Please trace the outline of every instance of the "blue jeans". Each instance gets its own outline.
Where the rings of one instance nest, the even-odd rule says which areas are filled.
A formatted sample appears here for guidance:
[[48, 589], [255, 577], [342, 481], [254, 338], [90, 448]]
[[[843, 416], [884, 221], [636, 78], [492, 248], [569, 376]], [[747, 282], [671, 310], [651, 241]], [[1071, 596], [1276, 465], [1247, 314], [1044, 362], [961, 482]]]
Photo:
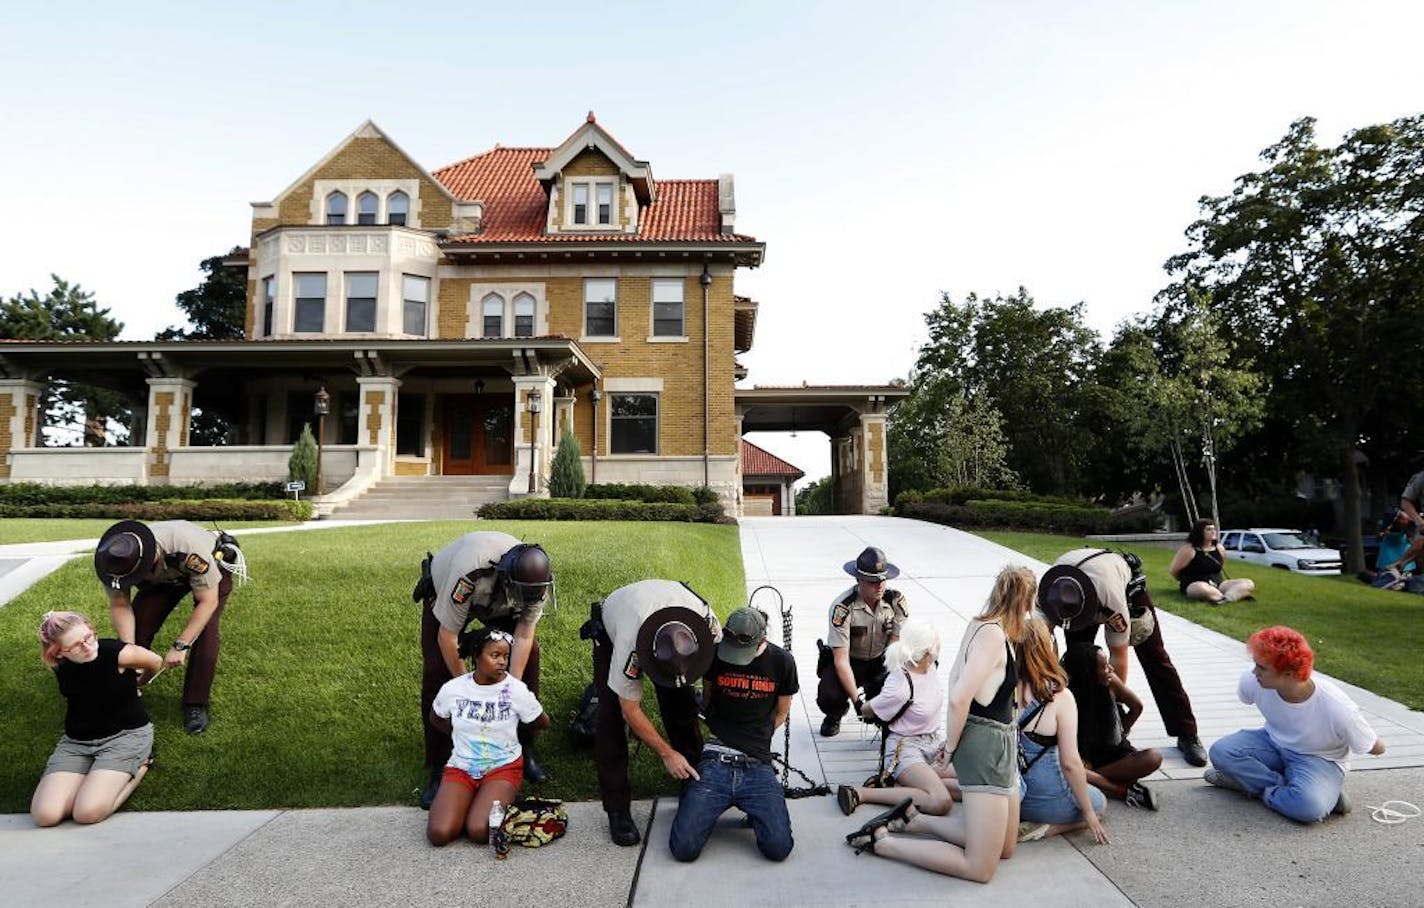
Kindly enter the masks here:
[[683, 789], [668, 839], [671, 852], [678, 861], [691, 862], [700, 855], [719, 817], [729, 808], [736, 807], [744, 811], [751, 820], [758, 848], [766, 858], [781, 862], [791, 853], [794, 844], [789, 816], [782, 787], [771, 765], [749, 759], [742, 763], [724, 763], [714, 751], [705, 751], [696, 767], [701, 779], [688, 781]]
[[[1021, 819], [1028, 822], [1067, 825], [1085, 822], [1069, 784], [1062, 770], [1057, 745], [1046, 749], [1032, 740], [1022, 738], [1025, 758], [1034, 761], [1028, 772], [1022, 776], [1020, 782], [1021, 802], [1020, 811]], [[1101, 814], [1105, 805], [1104, 795], [1097, 789], [1089, 784], [1088, 791], [1091, 805], [1096, 813]]]
[[1217, 741], [1210, 749], [1210, 761], [1215, 768], [1239, 781], [1253, 797], [1260, 797], [1268, 807], [1293, 820], [1303, 823], [1319, 822], [1332, 811], [1342, 791], [1345, 773], [1339, 764], [1319, 756], [1302, 754], [1275, 745], [1264, 728], [1240, 730]]

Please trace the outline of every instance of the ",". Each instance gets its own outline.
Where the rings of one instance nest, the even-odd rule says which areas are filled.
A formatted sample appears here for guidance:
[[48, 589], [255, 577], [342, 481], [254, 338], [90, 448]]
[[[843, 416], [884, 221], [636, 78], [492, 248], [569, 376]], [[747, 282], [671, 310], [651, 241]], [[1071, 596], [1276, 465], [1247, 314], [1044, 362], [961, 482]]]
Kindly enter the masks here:
[[1240, 560], [1312, 575], [1338, 575], [1341, 571], [1341, 556], [1338, 550], [1315, 545], [1307, 540], [1300, 530], [1273, 528], [1251, 528], [1243, 530], [1228, 530], [1223, 534], [1222, 541], [1228, 560]]

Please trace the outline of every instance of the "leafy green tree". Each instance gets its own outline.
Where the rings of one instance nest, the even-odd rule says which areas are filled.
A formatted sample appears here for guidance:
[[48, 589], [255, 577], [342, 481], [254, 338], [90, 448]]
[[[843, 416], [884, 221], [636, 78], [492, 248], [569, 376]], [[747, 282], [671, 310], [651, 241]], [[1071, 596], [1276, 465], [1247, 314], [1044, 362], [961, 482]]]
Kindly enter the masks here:
[[795, 515], [806, 515], [829, 514], [833, 512], [833, 495], [832, 478], [828, 475], [806, 485], [796, 492], [795, 499]]
[[1209, 291], [1222, 333], [1239, 353], [1252, 357], [1262, 372], [1275, 377], [1269, 405], [1311, 438], [1304, 447], [1328, 452], [1342, 480], [1348, 570], [1362, 567], [1360, 462], [1367, 458], [1383, 423], [1417, 423], [1423, 402], [1383, 349], [1415, 335], [1424, 314], [1424, 114], [1351, 131], [1337, 147], [1318, 145], [1313, 118], [1295, 121], [1282, 139], [1262, 152], [1263, 168], [1238, 178], [1230, 194], [1200, 200], [1201, 217], [1187, 229], [1189, 248], [1166, 264], [1175, 281], [1158, 296], [1168, 309], [1190, 307], [1193, 293]]
[[582, 498], [587, 484], [582, 465], [580, 447], [572, 432], [565, 430], [562, 436], [551, 466], [549, 489], [550, 497], [563, 498]]
[[206, 275], [199, 287], [179, 293], [174, 302], [186, 316], [191, 328], [168, 327], [156, 335], [156, 340], [173, 340], [178, 339], [209, 340], [239, 339], [244, 338], [247, 297], [246, 270], [224, 266], [225, 256], [215, 256], [202, 261], [199, 266]]
[[317, 482], [318, 449], [310, 423], [305, 423], [298, 439], [293, 446], [292, 453], [289, 458], [289, 480], [303, 482], [308, 495], [320, 495]]
[[[124, 325], [95, 303], [94, 294], [51, 274], [53, 286], [43, 297], [35, 290], [0, 301], [0, 338], [46, 341], [73, 340], [111, 341], [117, 338]], [[131, 415], [131, 405], [124, 395], [112, 389], [55, 378], [49, 382], [43, 401], [44, 427], [51, 430], [50, 435], [61, 432], [81, 435], [86, 446], [101, 446], [109, 442], [122, 443], [128, 433], [121, 428], [110, 431], [110, 424], [127, 425]]]

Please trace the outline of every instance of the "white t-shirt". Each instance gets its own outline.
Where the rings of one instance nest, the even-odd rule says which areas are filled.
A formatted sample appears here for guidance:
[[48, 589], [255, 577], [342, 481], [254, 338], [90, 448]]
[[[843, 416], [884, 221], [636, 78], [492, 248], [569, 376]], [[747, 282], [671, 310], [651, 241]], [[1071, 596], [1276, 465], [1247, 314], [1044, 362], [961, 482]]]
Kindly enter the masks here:
[[[941, 729], [943, 725], [942, 713], [946, 696], [945, 687], [934, 670], [923, 674], [912, 674], [913, 696], [910, 706], [891, 728], [896, 734], [908, 735], [925, 734]], [[910, 684], [903, 670], [896, 669], [889, 672], [883, 690], [868, 703], [882, 720], [890, 720], [907, 700], [911, 699]]]
[[1252, 671], [1247, 670], [1238, 684], [1238, 696], [1243, 703], [1256, 705], [1266, 720], [1265, 730], [1278, 747], [1299, 753], [1319, 756], [1337, 763], [1348, 770], [1347, 756], [1350, 752], [1367, 753], [1377, 741], [1377, 736], [1357, 707], [1339, 687], [1327, 679], [1314, 677], [1315, 691], [1303, 703], [1290, 703], [1281, 698], [1277, 691], [1262, 688]]
[[432, 704], [433, 713], [452, 721], [453, 753], [446, 765], [463, 770], [475, 779], [520, 757], [521, 747], [517, 737], [518, 724], [535, 721], [543, 712], [542, 706], [522, 681], [508, 674], [501, 683], [493, 685], [476, 685], [471, 672], [445, 682]]

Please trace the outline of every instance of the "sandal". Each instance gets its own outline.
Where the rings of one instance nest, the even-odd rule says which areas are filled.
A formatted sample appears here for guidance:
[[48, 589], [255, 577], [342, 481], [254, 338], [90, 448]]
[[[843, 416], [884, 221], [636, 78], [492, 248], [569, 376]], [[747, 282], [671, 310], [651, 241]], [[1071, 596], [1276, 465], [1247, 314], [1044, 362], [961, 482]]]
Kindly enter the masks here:
[[[847, 835], [845, 840], [853, 848], [856, 856], [868, 850], [874, 855], [877, 838], [875, 834], [876, 829], [867, 830], [861, 829]], [[884, 827], [876, 827], [879, 829]]]
[[860, 798], [855, 788], [845, 785], [839, 785], [836, 794], [836, 800], [841, 811], [845, 816], [850, 816], [860, 804]]
[[901, 824], [892, 831], [901, 831], [910, 818], [909, 813], [913, 806], [913, 798], [907, 797], [890, 809], [875, 817], [862, 827], [863, 830], [870, 830], [877, 826], [885, 826], [889, 831], [895, 822]]

